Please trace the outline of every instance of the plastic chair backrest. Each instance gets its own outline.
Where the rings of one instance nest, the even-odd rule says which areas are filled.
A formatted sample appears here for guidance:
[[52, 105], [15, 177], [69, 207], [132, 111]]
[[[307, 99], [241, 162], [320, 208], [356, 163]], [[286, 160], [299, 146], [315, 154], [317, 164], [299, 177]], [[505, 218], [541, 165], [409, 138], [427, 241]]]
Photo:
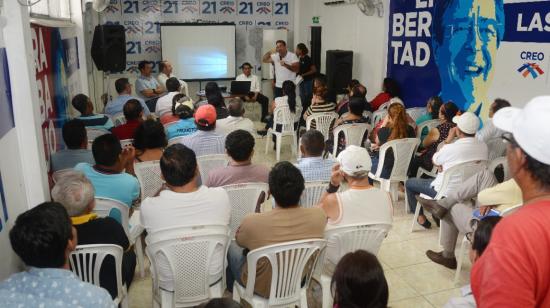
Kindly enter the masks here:
[[88, 149], [91, 149], [92, 147], [93, 141], [98, 137], [109, 133], [109, 131], [103, 129], [89, 128], [87, 126], [86, 130], [88, 142]]
[[318, 204], [323, 193], [328, 185], [328, 181], [310, 181], [305, 183], [305, 188], [301, 196], [300, 202], [301, 206], [305, 208], [309, 208], [313, 207]]
[[95, 206], [93, 210], [99, 217], [105, 217], [110, 216], [111, 210], [115, 209], [119, 211], [122, 220], [121, 223], [127, 236], [129, 236], [129, 207], [125, 204], [117, 200], [108, 198], [100, 197], [95, 197]]
[[370, 123], [372, 126], [373, 118], [373, 113], [370, 111], [365, 111], [367, 110], [363, 111], [363, 117], [367, 119], [368, 123]]
[[406, 113], [415, 121], [422, 116], [422, 115], [427, 114], [427, 109], [424, 107], [411, 107], [413, 108], [408, 108], [406, 109]]
[[280, 133], [285, 134], [294, 134], [294, 114], [290, 110], [288, 106], [279, 106], [281, 107], [276, 107], [273, 113], [274, 120], [273, 123], [273, 131], [278, 126], [276, 125], [281, 125], [282, 128]]
[[221, 167], [227, 166], [229, 162], [228, 158], [226, 154], [215, 154], [211, 155], [205, 155], [197, 157], [197, 161], [199, 169], [201, 176], [202, 184], [206, 184], [208, 181], [208, 175], [211, 170]]
[[[159, 288], [157, 275], [159, 271], [158, 256], [164, 256], [174, 279], [174, 290], [173, 301], [176, 307], [186, 307], [195, 306], [211, 298], [210, 291], [210, 266], [216, 248], [221, 246], [222, 251], [226, 251], [229, 240], [229, 230], [227, 226], [219, 225], [202, 225], [200, 226], [179, 226], [156, 231], [147, 235], [146, 240], [147, 245], [146, 252], [151, 262], [154, 291]], [[225, 271], [226, 258], [221, 259]]]
[[141, 199], [143, 200], [147, 197], [153, 197], [159, 190], [161, 188], [164, 181], [162, 180], [159, 159], [154, 161], [136, 162], [134, 164], [134, 171], [138, 180], [140, 184], [141, 192]]
[[514, 206], [513, 206], [502, 211], [501, 216], [505, 217], [510, 215], [514, 213], [518, 210], [524, 205], [522, 204], [518, 204]]
[[378, 110], [376, 111], [381, 110], [387, 110], [390, 104], [391, 100], [390, 98], [390, 100], [386, 102], [379, 106]]
[[346, 147], [352, 145], [362, 146], [363, 137], [370, 132], [371, 128], [370, 124], [364, 123], [353, 123], [351, 124], [343, 124], [338, 126], [333, 129], [333, 134], [335, 142], [333, 149], [333, 155], [335, 158], [337, 153], [337, 149], [338, 133], [343, 132], [346, 143]]
[[100, 269], [105, 257], [112, 256], [115, 261], [117, 292], [118, 296], [115, 300], [116, 304], [120, 303], [123, 295], [122, 274], [122, 264], [123, 250], [121, 246], [110, 244], [94, 244], [90, 245], [78, 245], [69, 257], [70, 270], [83, 281], [99, 286], [100, 286]]
[[422, 134], [422, 131], [426, 128], [428, 129], [428, 133], [432, 128], [438, 127], [437, 126], [441, 123], [440, 120], [434, 119], [436, 120], [431, 120], [425, 121], [418, 125], [417, 128], [417, 136], [419, 139]]
[[338, 117], [338, 114], [333, 112], [329, 112], [325, 113], [316, 113], [312, 114], [307, 118], [306, 123], [306, 130], [310, 130], [312, 121], [315, 121], [315, 129], [319, 131], [323, 134], [325, 141], [329, 139], [330, 135], [329, 136], [330, 131]]
[[272, 268], [270, 296], [268, 300], [268, 307], [285, 307], [300, 301], [302, 280], [306, 265], [311, 258], [315, 258], [310, 273], [305, 274], [306, 282], [305, 286], [308, 286], [316, 262], [326, 245], [325, 239], [307, 239], [266, 246], [250, 251], [247, 256], [248, 278], [244, 295], [244, 299], [251, 299], [253, 295], [256, 278], [256, 269], [259, 258], [267, 258]]
[[419, 138], [405, 138], [388, 141], [380, 147], [379, 154], [379, 162], [375, 177], [380, 178], [381, 173], [382, 173], [387, 150], [391, 148], [394, 156], [394, 161], [392, 170], [390, 174], [390, 180], [401, 181], [405, 181], [407, 178], [407, 174], [411, 160], [420, 142]]
[[52, 175], [52, 179], [54, 183], [58, 183], [56, 182], [61, 179], [64, 175], [70, 172], [72, 172], [75, 170], [72, 168], [66, 168], [68, 169], [63, 169], [55, 171]]
[[134, 139], [122, 139], [124, 140], [120, 140], [121, 146], [123, 148], [130, 145], [134, 145], [133, 144]]
[[230, 238], [233, 239], [237, 230], [245, 216], [250, 213], [254, 213], [258, 204], [259, 199], [264, 193], [264, 199], [268, 191], [268, 185], [265, 183], [244, 183], [242, 184], [235, 184], [223, 186], [228, 194], [231, 206], [231, 218], [229, 226], [230, 230]]
[[373, 115], [372, 126], [375, 127], [378, 123], [379, 122], [383, 120], [384, 118], [388, 113], [387, 109], [383, 109], [379, 108], [378, 110], [373, 113]]
[[111, 119], [113, 123], [115, 126], [119, 126], [124, 124], [126, 123], [126, 119], [123, 113], [121, 112], [116, 114], [115, 114], [111, 116]]
[[488, 156], [489, 161], [505, 155], [506, 153], [506, 144], [503, 139], [499, 138], [493, 138], [489, 140], [488, 139], [487, 144], [489, 152], [489, 158]]
[[376, 224], [372, 225], [368, 224], [353, 224], [351, 225], [345, 225], [332, 228], [325, 231], [325, 238], [328, 241], [334, 241], [335, 245], [336, 255], [339, 259], [347, 253], [356, 251], [357, 250], [364, 250], [376, 255], [381, 247], [382, 242], [387, 235], [389, 230], [391, 229], [391, 225], [381, 224]]
[[441, 187], [434, 199], [438, 200], [447, 195], [447, 191], [448, 192], [455, 190], [466, 180], [487, 166], [487, 161], [474, 161], [472, 162], [467, 162], [456, 165], [444, 171], [444, 174]]
[[495, 169], [500, 166], [502, 166], [504, 175], [503, 180], [503, 181], [507, 181], [511, 178], [508, 164], [507, 159], [504, 155], [503, 157], [499, 157], [494, 159], [489, 162], [488, 169], [493, 173], [495, 173]]

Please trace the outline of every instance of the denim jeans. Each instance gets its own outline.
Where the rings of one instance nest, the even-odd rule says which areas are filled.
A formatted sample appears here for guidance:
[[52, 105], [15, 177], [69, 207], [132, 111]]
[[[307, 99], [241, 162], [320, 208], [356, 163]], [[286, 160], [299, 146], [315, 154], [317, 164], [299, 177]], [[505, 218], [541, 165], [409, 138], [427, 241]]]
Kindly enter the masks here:
[[[438, 193], [430, 186], [434, 179], [410, 178], [405, 182], [405, 186], [408, 202], [409, 210], [414, 213], [416, 209], [417, 202], [415, 198], [416, 195], [423, 194], [427, 195], [433, 198]], [[420, 215], [424, 215], [421, 207], [420, 211]]]
[[233, 288], [234, 280], [242, 284], [241, 277], [242, 268], [246, 260], [246, 256], [243, 254], [244, 248], [240, 247], [236, 242], [237, 241], [232, 240], [229, 247], [227, 256], [228, 262], [228, 266], [226, 270], [226, 285], [228, 291], [233, 292]]

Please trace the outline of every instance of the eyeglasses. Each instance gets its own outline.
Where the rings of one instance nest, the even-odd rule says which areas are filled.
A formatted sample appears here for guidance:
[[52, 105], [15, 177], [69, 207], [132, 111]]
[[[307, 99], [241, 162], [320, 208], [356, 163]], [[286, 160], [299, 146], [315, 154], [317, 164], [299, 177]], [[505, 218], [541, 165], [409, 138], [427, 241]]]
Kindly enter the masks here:
[[467, 39], [469, 35], [473, 34], [475, 30], [475, 33], [479, 36], [480, 40], [486, 43], [493, 40], [497, 37], [497, 29], [501, 25], [493, 21], [482, 21], [472, 20], [474, 21], [460, 23], [446, 26], [445, 29], [446, 37], [448, 38], [455, 37], [465, 39]]
[[517, 143], [515, 139], [511, 133], [503, 133], [501, 137], [505, 143], [507, 143], [513, 146], [517, 146]]

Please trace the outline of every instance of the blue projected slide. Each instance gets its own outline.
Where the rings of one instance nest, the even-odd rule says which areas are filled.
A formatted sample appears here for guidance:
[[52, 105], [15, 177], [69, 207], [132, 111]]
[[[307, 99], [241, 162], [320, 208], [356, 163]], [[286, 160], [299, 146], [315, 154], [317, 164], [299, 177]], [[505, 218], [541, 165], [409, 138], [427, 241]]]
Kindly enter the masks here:
[[181, 48], [178, 58], [179, 64], [183, 71], [190, 72], [197, 79], [220, 78], [226, 78], [228, 75], [228, 56], [222, 52], [211, 51], [193, 52], [193, 48]]

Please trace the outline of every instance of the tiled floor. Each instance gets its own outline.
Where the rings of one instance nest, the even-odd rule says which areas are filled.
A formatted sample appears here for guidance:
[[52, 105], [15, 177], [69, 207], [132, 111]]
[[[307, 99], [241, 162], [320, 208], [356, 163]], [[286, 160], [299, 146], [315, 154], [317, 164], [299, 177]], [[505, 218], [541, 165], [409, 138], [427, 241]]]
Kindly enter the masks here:
[[[400, 193], [400, 199], [394, 209], [394, 220], [393, 227], [388, 236], [383, 243], [378, 256], [383, 266], [389, 286], [390, 295], [389, 299], [391, 307], [397, 308], [404, 307], [441, 307], [447, 302], [449, 298], [460, 294], [459, 288], [469, 282], [470, 262], [465, 260], [459, 282], [455, 285], [453, 281], [455, 271], [447, 269], [431, 262], [425, 255], [426, 249], [439, 250], [438, 239], [438, 228], [433, 224], [432, 230], [423, 230], [417, 225], [416, 232], [410, 233], [412, 214], [405, 213], [403, 195]], [[130, 307], [134, 308], [143, 307], [151, 307], [151, 279], [147, 270], [146, 277], [142, 279], [137, 275], [129, 291]], [[254, 162], [270, 165], [274, 164], [275, 156], [271, 146], [269, 153], [264, 155], [266, 138], [259, 138], [256, 143]], [[318, 287], [313, 285], [309, 303], [309, 307], [320, 307], [321, 295]], [[288, 160], [294, 162], [296, 158], [292, 157], [289, 145], [290, 139], [286, 139], [281, 152], [281, 160]], [[262, 124], [256, 123], [259, 128]]]

